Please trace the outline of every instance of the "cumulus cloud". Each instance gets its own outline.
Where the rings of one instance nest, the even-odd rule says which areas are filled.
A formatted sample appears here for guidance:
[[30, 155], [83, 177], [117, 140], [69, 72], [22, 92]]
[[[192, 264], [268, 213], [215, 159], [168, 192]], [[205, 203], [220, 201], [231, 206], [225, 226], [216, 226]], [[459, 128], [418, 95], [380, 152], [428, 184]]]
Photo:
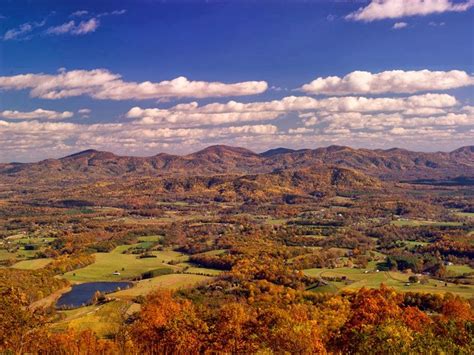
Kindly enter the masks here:
[[341, 95], [354, 94], [406, 93], [413, 93], [423, 91], [444, 90], [474, 85], [474, 77], [463, 71], [458, 70], [444, 71], [433, 71], [427, 70], [413, 71], [394, 70], [377, 73], [372, 73], [364, 71], [355, 71], [350, 73], [343, 77], [332, 76], [324, 78], [320, 77], [307, 84], [303, 85], [300, 89], [304, 92], [312, 94]]
[[46, 110], [40, 108], [33, 111], [27, 112], [23, 112], [14, 110], [10, 110], [0, 111], [0, 117], [2, 118], [16, 120], [24, 120], [41, 119], [56, 120], [65, 119], [73, 117], [73, 113], [69, 111], [59, 112], [58, 111]]
[[290, 128], [288, 131], [289, 134], [299, 134], [310, 133], [314, 132], [314, 129], [309, 128], [305, 127], [300, 127], [296, 128]]
[[79, 22], [77, 25], [74, 19], [61, 25], [48, 28], [45, 33], [49, 35], [63, 35], [67, 34], [76, 35], [82, 35], [94, 32], [96, 31], [100, 24], [99, 20], [95, 18], [91, 18], [91, 19], [84, 21]]
[[174, 108], [170, 110], [157, 108], [145, 109], [138, 107], [134, 107], [128, 111], [127, 116], [128, 118], [139, 119], [142, 124], [164, 124], [197, 125], [217, 125], [235, 122], [256, 121], [276, 119], [281, 113], [268, 111], [254, 112], [201, 112], [197, 110], [193, 112], [188, 110], [181, 110]]
[[413, 16], [424, 16], [432, 14], [448, 12], [463, 12], [474, 6], [474, 1], [470, 0], [456, 3], [449, 0], [372, 0], [370, 4], [365, 7], [361, 7], [356, 11], [344, 17], [348, 20], [371, 22], [377, 20], [399, 18]]
[[405, 22], [397, 22], [393, 25], [392, 29], [398, 30], [396, 29], [402, 29], [408, 26], [409, 25]]
[[218, 125], [236, 122], [261, 121], [272, 120], [293, 112], [299, 113], [299, 117], [310, 119], [305, 121], [307, 126], [309, 122], [317, 123], [317, 117], [322, 111], [326, 114], [369, 112], [407, 112], [412, 115], [426, 115], [436, 113], [446, 113], [441, 109], [453, 107], [458, 104], [456, 98], [447, 94], [425, 94], [399, 98], [336, 97], [320, 99], [304, 96], [300, 97], [292, 96], [285, 97], [279, 100], [245, 103], [230, 101], [226, 103], [212, 103], [201, 106], [196, 102], [176, 105], [166, 109], [133, 107], [127, 112], [126, 117], [135, 120], [141, 124], [169, 126], [174, 125]]
[[[313, 120], [313, 124], [298, 128], [298, 119], [295, 127], [284, 131], [271, 124], [250, 124], [213, 127], [163, 127], [156, 124], [144, 125], [136, 121], [117, 123], [85, 124], [31, 120], [16, 122], [0, 121], [0, 160], [7, 161], [22, 159], [27, 160], [51, 157], [52, 151], [56, 157], [89, 148], [113, 151], [122, 154], [149, 155], [164, 150], [174, 152], [189, 152], [211, 144], [223, 143], [233, 145], [246, 146], [255, 150], [264, 150], [274, 146], [313, 147], [316, 141], [318, 145], [341, 144], [359, 146], [375, 145], [379, 147], [389, 146], [420, 147], [420, 136], [427, 149], [447, 149], [446, 144], [453, 148], [463, 144], [469, 144], [474, 137], [474, 118], [471, 106], [445, 108], [446, 113], [434, 116], [408, 116], [401, 110], [390, 112], [339, 112], [319, 110], [303, 112], [298, 115], [300, 120]], [[193, 110], [193, 104], [179, 106], [183, 109]], [[405, 98], [405, 103], [421, 100]]]
[[104, 69], [97, 69], [93, 70], [77, 70], [69, 71], [61, 70], [56, 74], [24, 74], [0, 77], [0, 90], [15, 90], [30, 89], [30, 96], [48, 99], [58, 99], [77, 96], [86, 95], [96, 99], [123, 100], [155, 99], [189, 97], [199, 98], [212, 97], [238, 96], [258, 94], [267, 90], [268, 84], [264, 81], [251, 81], [229, 84], [218, 82], [191, 81], [184, 77], [179, 77], [175, 79], [154, 83], [149, 81], [141, 82], [127, 82], [122, 80], [121, 76]]
[[147, 152], [156, 153], [158, 149], [196, 145], [206, 145], [236, 139], [256, 139], [277, 134], [279, 129], [273, 125], [252, 125], [206, 128], [167, 128], [145, 127], [129, 123], [80, 124], [61, 122], [46, 122], [34, 121], [8, 122], [0, 120], [0, 145], [4, 148], [0, 152], [0, 161], [11, 161], [13, 156], [17, 159], [38, 159], [51, 156], [51, 152], [59, 156], [75, 152], [82, 149], [91, 148], [121, 152], [125, 149], [127, 153], [136, 152], [143, 155]]

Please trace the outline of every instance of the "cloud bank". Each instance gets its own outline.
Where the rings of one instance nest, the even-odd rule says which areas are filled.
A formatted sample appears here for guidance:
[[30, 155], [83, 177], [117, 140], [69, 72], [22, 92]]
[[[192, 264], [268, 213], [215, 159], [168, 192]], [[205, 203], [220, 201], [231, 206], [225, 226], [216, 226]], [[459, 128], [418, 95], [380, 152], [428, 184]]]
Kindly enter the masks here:
[[434, 91], [445, 90], [474, 85], [474, 77], [463, 71], [458, 70], [444, 71], [433, 71], [427, 70], [413, 71], [394, 70], [377, 73], [372, 73], [364, 71], [355, 71], [350, 73], [343, 77], [333, 76], [324, 78], [320, 77], [305, 85], [300, 88], [303, 92], [311, 94], [337, 95], [358, 94], [404, 93], [413, 93], [425, 91]]
[[33, 111], [27, 112], [23, 112], [14, 110], [10, 110], [0, 111], [0, 117], [2, 118], [16, 120], [43, 119], [54, 120], [58, 120], [67, 119], [73, 117], [73, 113], [68, 111], [60, 112], [51, 110], [47, 110], [39, 108]]
[[24, 74], [0, 77], [0, 90], [30, 90], [30, 96], [46, 99], [59, 99], [84, 95], [103, 100], [136, 100], [191, 97], [196, 98], [254, 95], [267, 91], [268, 85], [265, 81], [249, 81], [230, 84], [219, 82], [191, 81], [184, 77], [179, 77], [172, 80], [168, 80], [155, 83], [149, 81], [141, 82], [127, 82], [121, 79], [121, 76], [104, 69], [60, 71], [56, 74]]

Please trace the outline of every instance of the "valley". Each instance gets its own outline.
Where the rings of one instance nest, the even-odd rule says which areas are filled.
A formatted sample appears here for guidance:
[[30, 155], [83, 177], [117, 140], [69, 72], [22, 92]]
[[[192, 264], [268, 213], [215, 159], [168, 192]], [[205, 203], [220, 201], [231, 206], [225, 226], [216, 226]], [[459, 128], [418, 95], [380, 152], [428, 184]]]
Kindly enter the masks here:
[[[351, 302], [365, 292], [396, 293], [403, 304], [417, 303], [418, 307], [440, 313], [444, 303], [453, 298], [460, 302], [472, 303], [474, 294], [474, 191], [467, 185], [406, 182], [410, 179], [429, 175], [452, 179], [455, 175], [474, 176], [474, 160], [472, 146], [458, 150], [453, 161], [445, 160], [437, 166], [425, 163], [416, 171], [386, 162], [382, 169], [373, 159], [370, 167], [358, 157], [362, 152], [346, 148], [326, 148], [324, 156], [344, 151], [345, 159], [335, 158], [328, 164], [300, 158], [314, 152], [278, 150], [258, 155], [239, 148], [213, 147], [184, 159], [195, 168], [182, 175], [174, 167], [157, 170], [138, 158], [124, 158], [90, 151], [59, 160], [5, 167], [0, 170], [0, 263], [1, 297], [21, 297], [33, 312], [46, 312], [47, 328], [53, 334], [90, 331], [100, 341], [116, 341], [123, 331], [131, 331], [156, 297], [177, 297], [178, 302], [191, 302], [210, 325], [215, 321], [206, 314], [232, 301], [245, 305], [245, 312], [259, 312], [276, 302], [282, 307], [310, 307], [315, 314], [329, 307], [326, 302]], [[141, 162], [125, 171], [120, 168], [123, 159]], [[198, 163], [190, 163], [199, 156], [209, 164], [204, 173]], [[399, 161], [408, 162], [416, 153], [403, 153]], [[84, 299], [74, 293], [83, 288], [90, 289]], [[392, 152], [363, 151], [365, 155], [379, 154], [384, 157]], [[256, 173], [253, 163], [262, 165], [262, 172]], [[359, 169], [354, 168], [354, 160], [365, 166]], [[68, 299], [79, 300], [79, 304], [68, 304]]]

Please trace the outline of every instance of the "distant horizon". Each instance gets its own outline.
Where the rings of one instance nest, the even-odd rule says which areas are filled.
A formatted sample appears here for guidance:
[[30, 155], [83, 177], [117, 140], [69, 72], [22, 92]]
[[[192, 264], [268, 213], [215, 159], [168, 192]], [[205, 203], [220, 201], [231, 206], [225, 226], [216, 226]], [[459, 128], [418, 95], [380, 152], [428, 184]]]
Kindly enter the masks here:
[[91, 148], [85, 149], [68, 154], [56, 157], [48, 157], [39, 160], [25, 161], [24, 162], [18, 161], [0, 162], [0, 164], [25, 164], [36, 163], [48, 160], [56, 160], [74, 156], [89, 152], [106, 153], [112, 154], [118, 157], [125, 157], [148, 158], [164, 154], [174, 156], [183, 157], [201, 152], [207, 149], [215, 147], [224, 147], [236, 149], [244, 149], [258, 155], [262, 155], [270, 151], [281, 149], [289, 150], [294, 152], [298, 151], [324, 149], [335, 147], [347, 148], [355, 150], [365, 150], [374, 151], [379, 150], [384, 151], [397, 150], [401, 150], [418, 153], [449, 153], [463, 148], [474, 147], [474, 144], [460, 146], [454, 149], [447, 150], [425, 151], [418, 151], [399, 147], [383, 148], [376, 148], [354, 147], [347, 145], [341, 145], [335, 144], [310, 148], [300, 148], [296, 149], [280, 146], [261, 151], [253, 150], [252, 149], [240, 146], [234, 146], [223, 144], [213, 144], [187, 153], [179, 154], [175, 154], [162, 151], [149, 155], [119, 154], [112, 151], [102, 150]]

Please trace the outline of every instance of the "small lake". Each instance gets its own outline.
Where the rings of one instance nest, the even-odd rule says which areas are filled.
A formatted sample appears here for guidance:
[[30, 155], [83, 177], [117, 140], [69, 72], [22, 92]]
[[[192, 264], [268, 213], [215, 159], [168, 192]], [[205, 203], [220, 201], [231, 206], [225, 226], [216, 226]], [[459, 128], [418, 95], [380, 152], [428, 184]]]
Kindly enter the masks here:
[[130, 282], [90, 282], [72, 286], [72, 290], [64, 294], [59, 298], [56, 304], [56, 308], [75, 308], [80, 307], [89, 303], [92, 299], [96, 291], [104, 293], [109, 293], [114, 292], [118, 289], [125, 289], [131, 287], [133, 284]]

